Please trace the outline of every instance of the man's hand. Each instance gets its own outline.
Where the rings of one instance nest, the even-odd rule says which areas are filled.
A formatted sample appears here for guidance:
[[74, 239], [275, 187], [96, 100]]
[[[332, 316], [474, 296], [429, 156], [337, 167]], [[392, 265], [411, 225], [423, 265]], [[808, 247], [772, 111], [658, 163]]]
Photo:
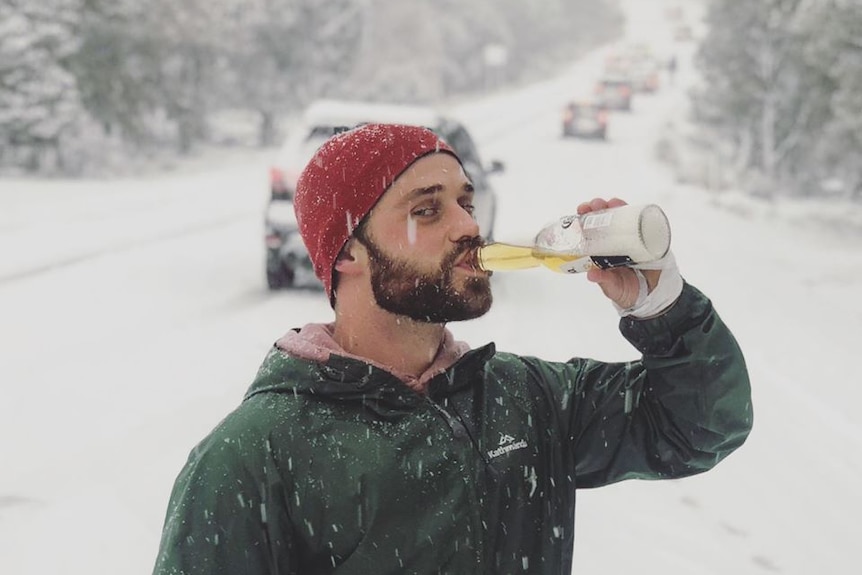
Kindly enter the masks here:
[[[637, 275], [634, 270], [627, 268], [616, 268], [607, 270], [597, 269], [590, 269], [587, 274], [587, 279], [599, 285], [605, 295], [621, 308], [626, 309], [633, 307], [638, 300], [640, 285]], [[577, 209], [577, 213], [581, 215], [594, 211], [627, 205], [626, 201], [616, 198], [606, 200], [595, 197], [592, 201], [580, 204]], [[647, 283], [647, 293], [652, 292], [659, 280], [661, 270], [640, 270]]]

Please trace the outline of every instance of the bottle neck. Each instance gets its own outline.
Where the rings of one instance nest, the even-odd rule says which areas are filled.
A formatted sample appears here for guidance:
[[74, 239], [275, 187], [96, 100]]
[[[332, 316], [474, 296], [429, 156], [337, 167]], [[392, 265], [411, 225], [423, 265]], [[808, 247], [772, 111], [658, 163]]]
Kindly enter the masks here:
[[477, 255], [477, 263], [480, 268], [486, 271], [496, 271], [527, 269], [540, 266], [542, 262], [534, 255], [532, 247], [498, 242], [487, 244], [479, 249]]

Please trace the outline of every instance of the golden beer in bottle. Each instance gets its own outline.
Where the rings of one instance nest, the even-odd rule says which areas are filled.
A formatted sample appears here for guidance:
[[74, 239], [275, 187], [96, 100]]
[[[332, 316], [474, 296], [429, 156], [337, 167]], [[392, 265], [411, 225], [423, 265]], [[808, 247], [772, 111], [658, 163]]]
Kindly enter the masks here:
[[479, 248], [477, 255], [477, 266], [487, 271], [503, 271], [525, 269], [542, 266], [561, 273], [579, 273], [594, 268], [630, 267], [658, 260], [666, 255], [670, 246], [670, 225], [662, 209], [654, 204], [642, 205], [628, 205], [577, 215], [565, 216], [544, 227], [536, 236], [532, 246], [525, 246], [502, 243], [491, 243]]

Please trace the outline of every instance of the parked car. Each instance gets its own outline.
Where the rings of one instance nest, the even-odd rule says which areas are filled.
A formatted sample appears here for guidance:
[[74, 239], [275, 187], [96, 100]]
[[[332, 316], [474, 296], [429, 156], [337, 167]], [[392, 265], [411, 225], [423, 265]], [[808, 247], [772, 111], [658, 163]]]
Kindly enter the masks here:
[[590, 137], [602, 139], [606, 139], [608, 126], [608, 112], [599, 102], [592, 100], [577, 100], [568, 103], [563, 110], [562, 133], [564, 137]]
[[430, 107], [334, 100], [320, 100], [307, 107], [298, 126], [285, 141], [270, 172], [270, 198], [265, 217], [266, 271], [268, 288], [273, 289], [297, 286], [322, 286], [314, 275], [308, 253], [299, 236], [293, 205], [296, 182], [302, 170], [318, 148], [331, 136], [359, 125], [373, 122], [398, 123], [424, 126], [434, 131], [456, 151], [475, 187], [474, 202], [474, 214], [484, 237], [490, 240], [493, 236], [497, 197], [488, 176], [505, 169], [500, 161], [484, 164], [470, 133], [464, 124], [455, 118]]
[[600, 79], [595, 88], [596, 95], [600, 103], [605, 109], [631, 111], [634, 86], [630, 77], [622, 75], [606, 75]]

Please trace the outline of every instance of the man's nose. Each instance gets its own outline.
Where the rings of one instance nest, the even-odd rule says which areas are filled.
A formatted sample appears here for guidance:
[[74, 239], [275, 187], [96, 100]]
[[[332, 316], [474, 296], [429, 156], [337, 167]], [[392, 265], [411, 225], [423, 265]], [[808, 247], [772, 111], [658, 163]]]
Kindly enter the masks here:
[[472, 213], [459, 204], [456, 211], [455, 221], [452, 226], [452, 232], [453, 236], [452, 241], [459, 241], [465, 238], [471, 238], [479, 236], [481, 231], [478, 223]]

